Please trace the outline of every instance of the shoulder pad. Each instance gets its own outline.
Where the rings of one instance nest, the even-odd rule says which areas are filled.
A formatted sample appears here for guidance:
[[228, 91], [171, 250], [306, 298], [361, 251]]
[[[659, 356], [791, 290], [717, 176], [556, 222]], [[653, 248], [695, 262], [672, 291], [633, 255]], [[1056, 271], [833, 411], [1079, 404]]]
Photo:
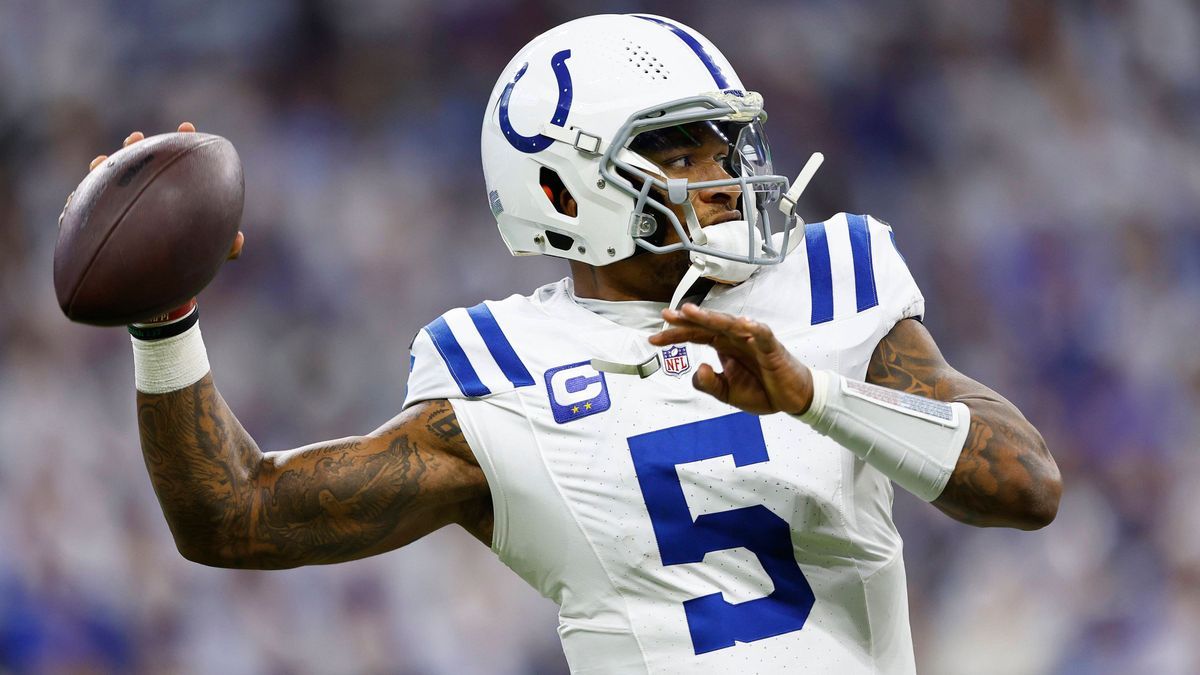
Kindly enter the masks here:
[[457, 308], [445, 313], [423, 328], [414, 339], [411, 349], [412, 361], [405, 407], [419, 401], [437, 398], [462, 398], [479, 399], [534, 384], [533, 377], [495, 317], [487, 302], [468, 308]]
[[923, 310], [923, 299], [895, 245], [895, 240], [890, 226], [872, 216], [839, 213], [825, 221], [805, 224], [804, 241], [811, 295], [811, 325], [817, 325], [861, 313], [876, 307], [883, 307], [886, 313], [917, 317]]

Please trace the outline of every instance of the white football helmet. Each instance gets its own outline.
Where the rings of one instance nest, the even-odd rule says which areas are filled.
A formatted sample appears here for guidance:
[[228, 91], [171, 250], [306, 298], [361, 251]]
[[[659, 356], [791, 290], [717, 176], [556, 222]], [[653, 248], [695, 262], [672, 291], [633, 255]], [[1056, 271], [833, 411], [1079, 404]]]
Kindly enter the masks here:
[[[796, 236], [795, 198], [815, 169], [812, 160], [790, 192], [787, 178], [773, 174], [769, 148], [761, 127], [766, 118], [760, 95], [746, 90], [726, 58], [703, 36], [682, 24], [657, 16], [637, 14], [588, 16], [559, 26], [530, 41], [506, 66], [491, 94], [483, 122], [481, 146], [489, 202], [504, 241], [514, 255], [551, 255], [601, 266], [630, 257], [639, 248], [658, 253], [688, 249], [695, 265], [708, 268], [719, 280], [740, 281], [759, 265], [776, 264], [799, 242], [803, 227]], [[720, 127], [731, 144], [728, 179], [697, 182], [666, 178], [662, 169], [629, 148], [639, 134], [707, 120]], [[726, 186], [739, 188], [743, 220], [701, 230], [689, 201], [690, 190]], [[560, 181], [578, 204], [574, 218], [561, 212], [543, 187]], [[681, 243], [660, 246], [662, 233], [653, 237], [661, 221], [675, 228]], [[680, 206], [686, 217], [683, 224], [663, 199]], [[772, 204], [784, 213], [773, 222], [767, 211]]]

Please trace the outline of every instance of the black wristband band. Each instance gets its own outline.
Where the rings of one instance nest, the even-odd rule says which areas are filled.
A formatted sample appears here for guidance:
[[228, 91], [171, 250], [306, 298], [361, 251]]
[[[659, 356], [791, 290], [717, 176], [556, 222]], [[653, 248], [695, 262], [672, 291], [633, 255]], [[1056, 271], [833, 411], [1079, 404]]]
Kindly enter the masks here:
[[165, 324], [139, 325], [128, 325], [128, 332], [136, 339], [147, 341], [156, 341], [176, 336], [185, 332], [198, 322], [199, 315], [198, 307], [185, 317], [174, 322]]

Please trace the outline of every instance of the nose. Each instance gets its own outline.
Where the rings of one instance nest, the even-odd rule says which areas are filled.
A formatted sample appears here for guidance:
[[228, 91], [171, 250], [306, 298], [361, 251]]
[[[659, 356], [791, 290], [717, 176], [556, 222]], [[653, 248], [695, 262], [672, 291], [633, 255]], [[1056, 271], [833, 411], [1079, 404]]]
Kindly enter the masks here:
[[[701, 203], [712, 204], [723, 204], [733, 207], [741, 197], [741, 188], [737, 184], [724, 186], [703, 188], [696, 191], [696, 197]], [[721, 163], [714, 162], [709, 164], [703, 175], [696, 178], [696, 182], [728, 179], [732, 177]]]

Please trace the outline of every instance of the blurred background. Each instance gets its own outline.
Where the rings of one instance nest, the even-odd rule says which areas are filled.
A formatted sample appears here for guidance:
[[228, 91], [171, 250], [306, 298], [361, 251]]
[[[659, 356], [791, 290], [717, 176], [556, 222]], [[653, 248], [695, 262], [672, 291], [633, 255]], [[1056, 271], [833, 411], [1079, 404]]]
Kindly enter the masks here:
[[1066, 489], [1057, 522], [1039, 533], [971, 529], [900, 493], [895, 512], [905, 538], [917, 657], [922, 673], [1200, 673], [1200, 349], [1200, 226], [1200, 11], [1191, 0], [960, 3], [952, 0], [657, 2], [578, 0], [255, 0], [0, 0], [0, 673], [564, 673], [554, 609], [463, 532], [451, 527], [398, 552], [349, 564], [272, 573], [213, 570], [178, 556], [142, 466], [135, 427], [130, 349], [125, 331], [70, 325], [56, 306], [50, 277], [57, 214], [94, 155], [114, 150], [129, 131], [166, 132], [185, 119], [234, 141], [246, 166], [246, 251], [202, 296], [205, 337], [221, 391], [265, 450], [369, 431], [399, 411], [413, 333], [445, 309], [528, 291], [567, 273], [560, 260], [510, 258], [488, 213], [477, 152], [481, 111], [502, 66], [529, 38], [565, 20], [590, 13], [646, 11], [672, 16], [708, 34], [767, 103], [777, 168], [791, 176], [814, 149], [828, 157], [801, 209], [810, 221], [841, 211], [873, 214], [890, 222], [928, 301], [927, 322], [952, 364], [1014, 400], [1044, 433], [1063, 471]]

